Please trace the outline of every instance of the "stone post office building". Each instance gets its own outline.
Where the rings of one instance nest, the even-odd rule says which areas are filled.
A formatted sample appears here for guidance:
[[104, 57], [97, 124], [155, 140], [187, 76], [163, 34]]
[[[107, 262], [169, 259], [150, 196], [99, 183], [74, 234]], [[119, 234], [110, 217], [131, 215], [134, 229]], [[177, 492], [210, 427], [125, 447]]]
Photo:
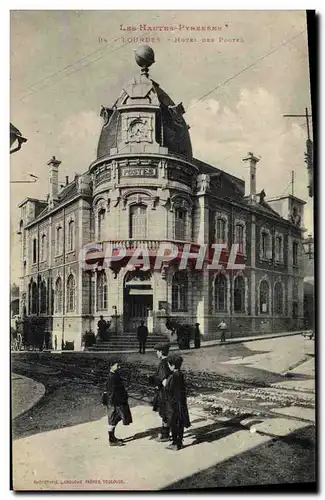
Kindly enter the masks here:
[[[301, 328], [303, 319], [303, 201], [290, 195], [266, 201], [264, 190], [257, 194], [258, 158], [249, 152], [242, 170], [250, 171], [245, 191], [244, 181], [193, 157], [189, 128], [184, 119], [184, 107], [174, 102], [158, 83], [150, 79], [148, 69], [153, 60], [153, 52], [148, 47], [144, 51], [146, 58], [136, 60], [142, 68], [123, 88], [113, 107], [102, 107], [103, 127], [98, 141], [97, 158], [70, 182], [67, 177], [65, 186], [59, 186], [60, 161], [54, 157], [47, 162], [49, 184], [47, 200], [26, 198], [20, 205], [21, 265], [20, 316], [42, 316], [52, 337], [57, 336], [59, 346], [62, 341], [74, 342], [75, 349], [80, 349], [82, 334], [91, 328], [94, 332], [100, 315], [113, 320], [112, 328], [121, 335], [135, 330], [142, 318], [147, 319], [151, 333], [165, 333], [166, 317], [193, 324], [198, 322], [204, 337], [210, 339], [219, 336], [216, 327], [224, 318], [233, 336], [247, 335], [256, 332], [285, 331]], [[172, 242], [181, 250], [187, 242], [194, 248], [201, 244], [227, 243], [221, 261], [225, 263], [232, 244], [236, 242], [245, 270], [227, 270], [227, 264], [211, 273], [190, 266], [179, 271], [177, 260], [163, 263], [160, 269], [130, 268], [125, 260], [110, 267], [98, 265], [91, 270], [83, 269], [79, 251], [87, 244], [105, 242], [123, 246], [130, 252], [139, 247], [150, 249], [150, 256], [154, 256], [161, 242]]]

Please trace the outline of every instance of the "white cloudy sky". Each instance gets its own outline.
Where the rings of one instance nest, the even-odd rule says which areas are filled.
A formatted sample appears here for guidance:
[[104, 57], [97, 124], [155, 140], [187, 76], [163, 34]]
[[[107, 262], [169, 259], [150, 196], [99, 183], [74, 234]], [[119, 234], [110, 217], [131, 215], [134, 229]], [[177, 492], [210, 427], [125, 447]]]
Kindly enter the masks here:
[[[137, 40], [127, 40], [129, 36], [136, 37], [143, 33], [122, 31], [119, 26], [160, 25], [222, 25], [222, 32], [210, 36], [227, 38], [242, 37], [243, 43], [209, 42], [174, 42], [175, 35], [166, 33], [152, 34], [161, 40], [151, 43], [156, 55], [156, 61], [149, 73], [176, 102], [182, 101], [187, 111], [185, 118], [191, 127], [190, 132], [195, 156], [242, 178], [247, 174], [242, 158], [249, 150], [262, 157], [258, 165], [257, 189], [264, 188], [269, 198], [281, 194], [287, 189], [293, 169], [296, 177], [295, 195], [306, 200], [305, 213], [305, 225], [312, 234], [312, 205], [307, 192], [307, 174], [304, 162], [306, 127], [302, 118], [283, 118], [282, 114], [302, 114], [307, 106], [310, 110], [310, 97], [306, 32], [299, 35], [306, 27], [304, 11], [109, 11], [12, 11], [11, 19], [11, 120], [29, 140], [19, 153], [11, 155], [11, 180], [24, 179], [29, 171], [41, 179], [35, 184], [11, 184], [11, 215], [12, 237], [11, 265], [12, 279], [17, 280], [19, 273], [19, 239], [14, 233], [19, 221], [18, 203], [27, 196], [45, 198], [47, 191], [47, 160], [54, 155], [63, 162], [60, 168], [60, 180], [86, 170], [95, 157], [98, 138], [102, 122], [99, 116], [100, 104], [111, 106], [118, 96], [124, 83], [140, 70], [134, 62], [133, 51], [138, 45]], [[280, 45], [277, 50], [224, 85], [220, 85]], [[218, 86], [217, 90], [198, 101], [203, 95]], [[195, 33], [198, 41], [205, 34]], [[182, 38], [194, 36], [182, 32]]]

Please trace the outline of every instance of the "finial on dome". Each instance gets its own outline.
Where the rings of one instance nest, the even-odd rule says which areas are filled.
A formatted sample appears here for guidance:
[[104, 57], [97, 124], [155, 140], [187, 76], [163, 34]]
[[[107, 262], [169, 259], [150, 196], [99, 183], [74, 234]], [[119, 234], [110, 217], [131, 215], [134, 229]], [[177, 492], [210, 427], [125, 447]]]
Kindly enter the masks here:
[[135, 58], [136, 62], [141, 68], [141, 73], [147, 77], [148, 77], [149, 73], [148, 69], [155, 61], [155, 57], [153, 49], [150, 46], [145, 45], [138, 47], [135, 51]]

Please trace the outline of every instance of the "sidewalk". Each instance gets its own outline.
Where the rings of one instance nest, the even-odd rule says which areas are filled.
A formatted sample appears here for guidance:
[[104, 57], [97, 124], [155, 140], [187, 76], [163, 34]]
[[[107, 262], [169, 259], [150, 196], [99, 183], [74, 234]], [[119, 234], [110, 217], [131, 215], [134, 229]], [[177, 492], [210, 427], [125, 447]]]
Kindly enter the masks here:
[[[221, 343], [220, 339], [206, 340], [201, 340], [201, 348], [205, 348], [218, 346], [218, 345], [222, 346], [231, 344], [244, 343], [259, 340], [264, 340], [282, 337], [298, 335], [303, 335], [301, 334], [307, 330], [301, 330], [293, 332], [285, 332], [277, 333], [263, 334], [252, 336], [232, 338], [228, 339], [225, 343]], [[110, 352], [117, 353], [129, 354], [134, 353], [138, 353], [138, 349], [116, 350], [110, 349], [104, 351], [96, 350], [96, 353], [106, 353]], [[94, 354], [94, 351], [86, 351], [50, 351], [53, 353], [60, 354], [64, 352], [78, 352]], [[179, 350], [178, 346], [175, 341], [171, 343], [170, 350]], [[145, 352], [154, 352], [154, 348], [147, 348]], [[191, 350], [194, 349], [194, 341], [191, 341]], [[185, 352], [189, 350], [183, 350]]]
[[[309, 424], [301, 421], [278, 417], [255, 423], [251, 432], [252, 421], [246, 426], [230, 426], [205, 418], [201, 410], [197, 408], [190, 408], [192, 427], [185, 431], [184, 448], [178, 452], [167, 450], [165, 444], [156, 442], [154, 438], [159, 430], [159, 419], [149, 406], [137, 406], [132, 408], [133, 424], [127, 427], [119, 425], [116, 432], [117, 436], [128, 440], [125, 446], [118, 448], [109, 448], [107, 436], [107, 417], [91, 422], [33, 435], [13, 441], [13, 483], [15, 491], [30, 490], [159, 490], [212, 467], [217, 471], [225, 462], [231, 459], [237, 460], [230, 471], [244, 484], [250, 483], [250, 476], [240, 465], [241, 461], [246, 461], [245, 453], [254, 454], [259, 474], [268, 481], [267, 474], [276, 475], [286, 467], [288, 476], [293, 473], [287, 460], [287, 453], [283, 450], [278, 455], [276, 460], [270, 456], [268, 460], [268, 467], [261, 466], [260, 447], [274, 440], [275, 436], [285, 436], [296, 431], [302, 431]], [[196, 487], [203, 487], [199, 480]], [[229, 486], [233, 479], [228, 476]], [[273, 453], [271, 448], [266, 453]], [[286, 460], [285, 465], [281, 461]]]

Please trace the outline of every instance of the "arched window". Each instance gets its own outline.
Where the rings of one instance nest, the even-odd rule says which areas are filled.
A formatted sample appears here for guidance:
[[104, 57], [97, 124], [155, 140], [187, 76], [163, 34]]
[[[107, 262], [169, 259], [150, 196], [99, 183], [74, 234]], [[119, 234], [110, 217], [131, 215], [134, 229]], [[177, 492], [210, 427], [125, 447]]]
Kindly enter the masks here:
[[68, 277], [67, 286], [67, 312], [73, 312], [75, 309], [75, 280], [73, 275], [72, 274]]
[[130, 238], [135, 239], [145, 239], [147, 235], [147, 209], [146, 205], [140, 204], [130, 206]]
[[56, 229], [55, 245], [56, 255], [60, 255], [62, 254], [63, 242], [63, 231], [61, 226], [57, 226]]
[[186, 271], [179, 271], [174, 274], [172, 282], [172, 312], [188, 312], [188, 279]]
[[38, 290], [36, 282], [32, 282], [30, 285], [31, 299], [30, 304], [31, 302], [31, 314], [37, 314], [38, 308]]
[[185, 209], [181, 208], [175, 208], [174, 217], [175, 239], [178, 240], [183, 240], [183, 242], [186, 238], [186, 216], [187, 214]]
[[55, 284], [55, 312], [58, 313], [62, 313], [62, 304], [63, 294], [62, 279], [59, 277], [58, 277]]
[[73, 251], [75, 248], [75, 224], [73, 220], [70, 220], [68, 226], [68, 251]]
[[283, 285], [280, 281], [275, 284], [274, 291], [274, 300], [275, 314], [283, 314], [283, 300], [284, 294], [283, 289]]
[[241, 276], [237, 276], [234, 281], [234, 311], [237, 312], [241, 312], [245, 311], [245, 281], [243, 277]]
[[216, 243], [224, 243], [227, 241], [226, 228], [226, 221], [224, 218], [220, 217], [218, 217], [216, 223]]
[[215, 288], [214, 292], [215, 306], [215, 311], [220, 312], [225, 312], [227, 309], [227, 282], [226, 277], [222, 275], [218, 275], [215, 279]]
[[260, 309], [260, 313], [269, 314], [269, 287], [267, 281], [263, 280], [260, 284]]
[[40, 261], [42, 261], [46, 260], [46, 236], [44, 233], [41, 238], [40, 258]]
[[33, 246], [32, 250], [33, 256], [33, 261], [32, 259], [33, 264], [37, 262], [37, 241], [35, 237], [33, 240]]
[[241, 224], [236, 224], [235, 229], [235, 243], [239, 245], [238, 250], [240, 253], [244, 253], [244, 226]]
[[47, 312], [47, 287], [45, 281], [42, 281], [40, 285], [40, 313], [42, 314], [46, 314]]
[[102, 311], [107, 310], [107, 280], [105, 271], [101, 271], [97, 276], [97, 311]]
[[104, 233], [105, 217], [106, 213], [105, 209], [100, 209], [98, 213], [98, 240], [101, 240], [103, 237]]

